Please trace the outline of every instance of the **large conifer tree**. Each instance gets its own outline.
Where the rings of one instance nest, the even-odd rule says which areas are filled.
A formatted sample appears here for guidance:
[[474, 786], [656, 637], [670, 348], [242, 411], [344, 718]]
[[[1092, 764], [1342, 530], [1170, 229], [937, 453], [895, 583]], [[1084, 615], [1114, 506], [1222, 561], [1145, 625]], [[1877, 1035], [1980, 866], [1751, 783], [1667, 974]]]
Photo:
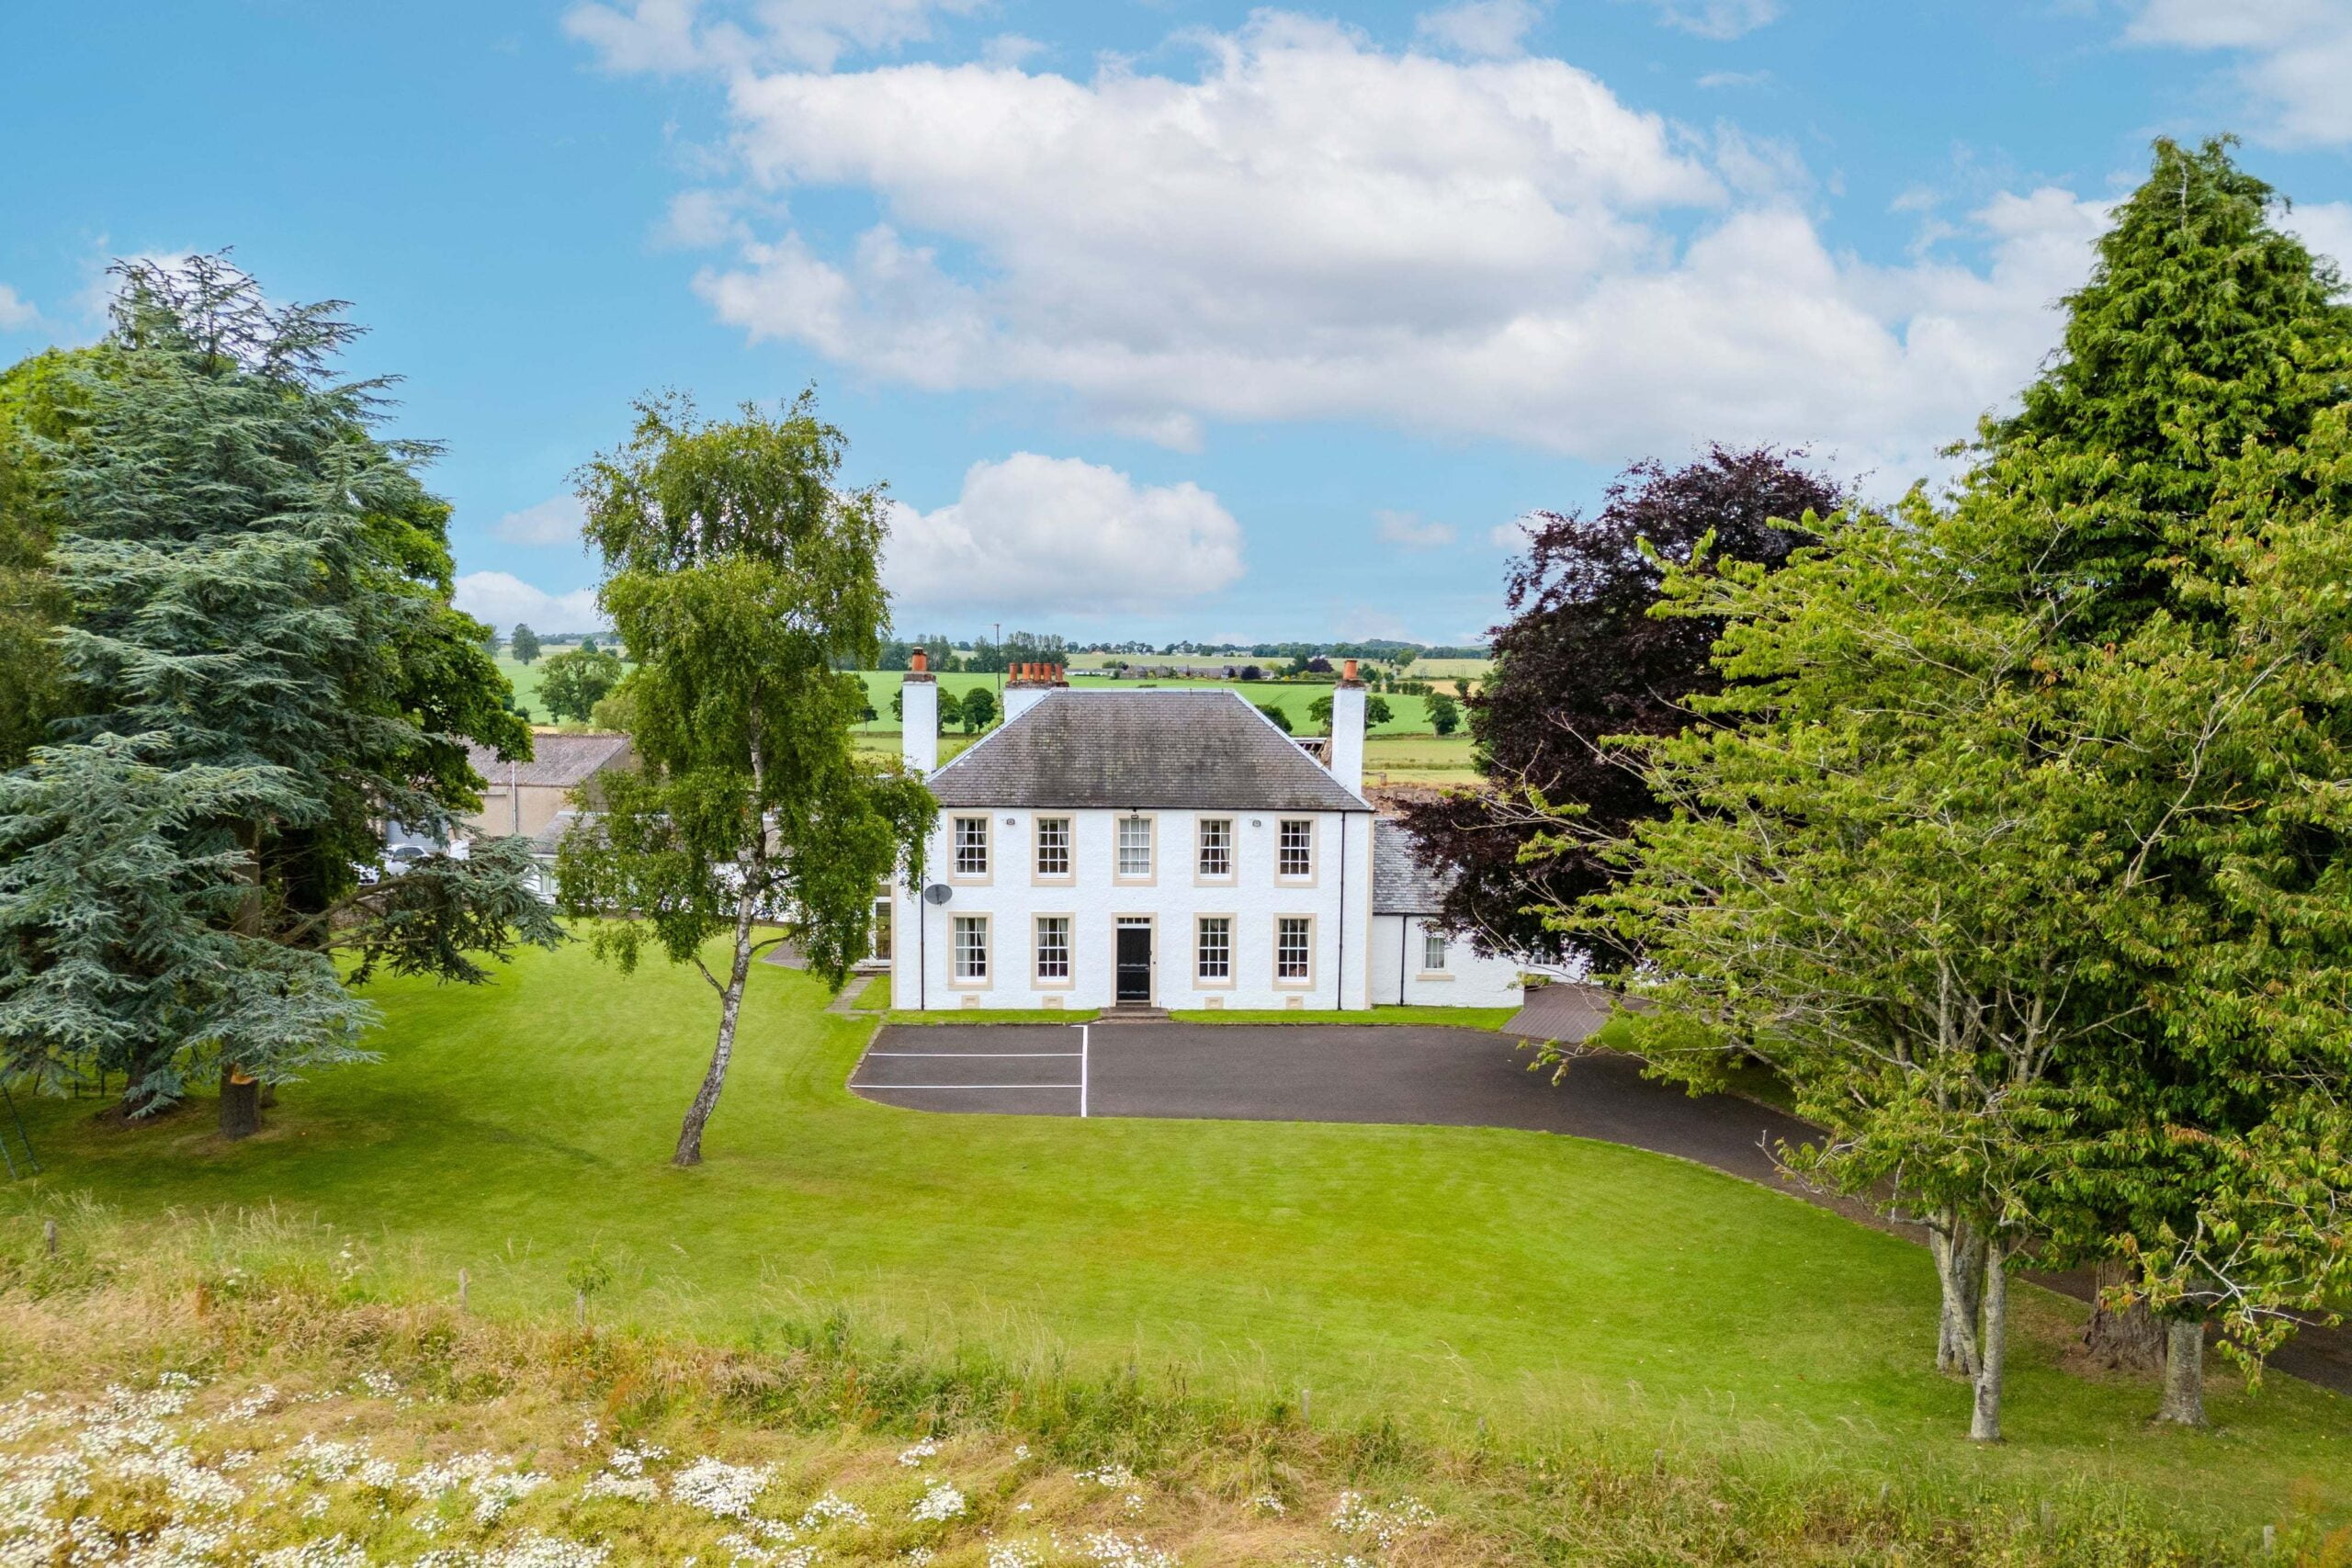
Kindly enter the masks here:
[[[2212, 656], [2243, 642], [2246, 515], [2294, 515], [2328, 489], [2324, 468], [2296, 457], [2352, 395], [2352, 314], [2337, 268], [2276, 225], [2282, 205], [2270, 186], [2236, 166], [2226, 139], [2191, 149], [2160, 140], [2148, 179], [2118, 207], [2087, 285], [2068, 298], [2062, 348], [2011, 418], [1985, 424], [1969, 489], [2040, 520], [2038, 589], [2051, 604], [2052, 636], [2085, 649], [2123, 642], [2160, 621]], [[2268, 972], [2290, 951], [2296, 965], [2333, 969], [2325, 938], [2280, 929], [2278, 906], [2331, 880], [2348, 846], [2334, 826], [2310, 819], [2290, 830], [2259, 809], [2217, 815], [2208, 831], [2167, 836], [2148, 856], [2147, 875], [2166, 893], [2183, 937], [2123, 972], [2152, 998], [2131, 1039], [2079, 1059], [2071, 1069], [2086, 1091], [2112, 1105], [2109, 1150], [2086, 1168], [2075, 1242], [2080, 1253], [2177, 1258], [2178, 1237], [2197, 1232], [2207, 1194], [2228, 1179], [2205, 1139], [2256, 1135], [2276, 1111], [2277, 1061], [2209, 1002], [2291, 976]], [[2168, 1265], [2167, 1418], [2195, 1422], [2203, 1319], [2244, 1300], [2219, 1275]], [[2161, 753], [2120, 744], [2109, 758], [2120, 791], [2147, 776]], [[2246, 799], [2281, 807], [2274, 781], [2245, 779]]]
[[[178, 970], [182, 990], [209, 974], [223, 998], [277, 976], [282, 996], [335, 997], [276, 1031], [149, 1029], [124, 1016], [126, 1107], [141, 1114], [174, 1102], [196, 1071], [220, 1070], [224, 1131], [251, 1131], [261, 1085], [347, 1053], [359, 1010], [334, 983], [327, 949], [357, 949], [362, 976], [377, 965], [474, 980], [483, 974], [466, 950], [501, 951], [515, 933], [552, 942], [553, 921], [524, 885], [527, 854], [504, 841], [424, 875], [361, 886], [357, 867], [378, 861], [385, 822], [440, 834], [480, 801], [464, 747], [470, 739], [514, 756], [530, 746], [477, 623], [452, 609], [447, 505], [425, 491], [413, 471], [431, 448], [378, 436], [384, 383], [336, 380], [334, 363], [356, 334], [334, 303], [278, 308], [223, 257], [194, 257], [179, 265], [126, 264], [105, 352], [67, 370], [74, 415], [58, 436], [35, 439], [62, 622], [55, 635], [62, 716], [16, 794], [27, 808], [9, 823], [13, 851], [32, 867], [58, 864], [40, 846], [97, 832], [84, 814], [125, 825], [110, 842], [149, 869], [164, 851], [182, 858], [175, 903], [152, 905], [156, 929], [136, 952], [74, 948], [91, 889], [24, 873], [16, 879], [0, 971], [19, 1065], [105, 1066], [74, 1043], [88, 1031], [45, 1009], [62, 964], [118, 964], [131, 977], [151, 953], [204, 945], [197, 926], [239, 938], [234, 961]], [[144, 789], [214, 802], [216, 809], [141, 807], [119, 796]], [[218, 998], [184, 996], [175, 1017], [225, 1018]], [[93, 781], [82, 803], [53, 786], [63, 778]], [[238, 790], [195, 789], [191, 780], [241, 780]], [[223, 904], [222, 867], [233, 867], [234, 900]]]

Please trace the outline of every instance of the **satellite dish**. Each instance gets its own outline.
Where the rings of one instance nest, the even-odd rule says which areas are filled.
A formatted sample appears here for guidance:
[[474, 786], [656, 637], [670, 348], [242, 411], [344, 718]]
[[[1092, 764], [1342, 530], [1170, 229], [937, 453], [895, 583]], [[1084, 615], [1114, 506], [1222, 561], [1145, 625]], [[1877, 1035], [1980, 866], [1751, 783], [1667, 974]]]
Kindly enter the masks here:
[[935, 883], [927, 886], [923, 891], [922, 897], [926, 902], [934, 906], [943, 906], [948, 903], [952, 897], [952, 888], [944, 884]]

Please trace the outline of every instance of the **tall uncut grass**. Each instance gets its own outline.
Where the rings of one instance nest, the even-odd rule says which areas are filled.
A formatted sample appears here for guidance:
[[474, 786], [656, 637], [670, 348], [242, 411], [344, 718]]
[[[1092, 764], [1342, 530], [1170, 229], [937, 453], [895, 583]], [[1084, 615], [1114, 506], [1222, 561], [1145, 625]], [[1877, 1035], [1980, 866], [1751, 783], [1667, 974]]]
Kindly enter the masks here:
[[[461, 1311], [454, 1284], [308, 1221], [268, 1210], [128, 1221], [85, 1201], [38, 1197], [0, 1219], [0, 1556], [20, 1561], [43, 1529], [73, 1533], [72, 1561], [492, 1563], [924, 1562], [935, 1564], [1533, 1563], [2158, 1565], [2352, 1562], [2352, 1538], [2281, 1518], [2268, 1553], [2242, 1529], [2216, 1538], [2102, 1484], [2057, 1481], [2033, 1490], [1940, 1481], [1929, 1454], [1908, 1479], [1843, 1482], [1770, 1451], [1576, 1438], [1440, 1443], [1385, 1416], [1325, 1425], [1294, 1391], [1201, 1392], [1146, 1367], [1094, 1373], [888, 1340], [835, 1313], [764, 1325], [752, 1344], [723, 1347], [596, 1322], [597, 1259], [579, 1261], [574, 1311], [523, 1320]], [[51, 1474], [85, 1465], [84, 1492], [28, 1505]], [[138, 1464], [73, 1457], [97, 1451], [150, 1455]]]

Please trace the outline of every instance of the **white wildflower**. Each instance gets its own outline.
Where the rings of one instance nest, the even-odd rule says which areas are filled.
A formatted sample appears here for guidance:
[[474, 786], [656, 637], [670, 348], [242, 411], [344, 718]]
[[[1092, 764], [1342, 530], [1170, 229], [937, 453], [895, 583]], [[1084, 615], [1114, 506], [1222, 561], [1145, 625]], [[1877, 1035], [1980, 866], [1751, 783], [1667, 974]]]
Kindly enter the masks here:
[[1178, 1568], [1178, 1559], [1138, 1539], [1130, 1540], [1112, 1531], [1090, 1533], [1081, 1543], [1081, 1554], [1087, 1562], [1102, 1568]]
[[933, 1439], [927, 1438], [919, 1441], [899, 1454], [898, 1462], [902, 1466], [910, 1468], [918, 1467], [927, 1459], [939, 1452], [939, 1444]]
[[1336, 1502], [1330, 1522], [1333, 1529], [1344, 1534], [1372, 1536], [1378, 1546], [1385, 1550], [1408, 1534], [1437, 1524], [1437, 1515], [1415, 1497], [1406, 1496], [1385, 1507], [1370, 1504], [1360, 1494], [1351, 1491], [1341, 1493]]
[[480, 1559], [481, 1568], [601, 1568], [610, 1555], [610, 1548], [526, 1531], [509, 1545], [490, 1551]]
[[341, 1536], [263, 1553], [253, 1560], [256, 1568], [368, 1568], [368, 1556], [362, 1549], [347, 1544]]
[[912, 1508], [911, 1517], [919, 1522], [942, 1522], [960, 1517], [967, 1511], [967, 1503], [963, 1494], [943, 1480], [931, 1483], [923, 1497]]
[[378, 1369], [371, 1369], [361, 1373], [360, 1381], [369, 1393], [380, 1398], [391, 1398], [401, 1392], [401, 1383], [389, 1373]]
[[296, 1446], [288, 1461], [288, 1469], [296, 1475], [319, 1482], [331, 1483], [342, 1480], [370, 1457], [365, 1447], [357, 1443], [338, 1441], [322, 1441], [313, 1435], [307, 1435]]
[[862, 1529], [870, 1525], [870, 1518], [863, 1509], [829, 1491], [810, 1505], [801, 1517], [798, 1527], [805, 1530], [817, 1529], [836, 1522]]
[[733, 1466], [711, 1458], [700, 1459], [671, 1479], [672, 1499], [718, 1517], [749, 1518], [752, 1504], [772, 1481], [773, 1472], [765, 1467]]
[[503, 1472], [476, 1478], [468, 1483], [468, 1490], [477, 1502], [472, 1515], [478, 1523], [485, 1525], [495, 1523], [503, 1514], [525, 1496], [548, 1483], [548, 1477], [534, 1472]]
[[1046, 1559], [1035, 1546], [1025, 1542], [995, 1542], [989, 1547], [986, 1559], [987, 1568], [1044, 1568]]
[[1099, 1485], [1108, 1489], [1132, 1490], [1137, 1483], [1137, 1479], [1125, 1464], [1107, 1463], [1094, 1470], [1076, 1472], [1072, 1478], [1080, 1483]]
[[221, 1410], [220, 1419], [230, 1421], [249, 1420], [276, 1407], [280, 1402], [279, 1393], [274, 1385], [263, 1384], [249, 1393], [232, 1402]]
[[650, 1503], [659, 1500], [660, 1483], [650, 1477], [624, 1475], [607, 1472], [594, 1476], [582, 1485], [580, 1495], [584, 1498], [613, 1498], [642, 1503]]
[[503, 1463], [498, 1455], [485, 1452], [458, 1455], [420, 1468], [409, 1475], [403, 1483], [407, 1489], [428, 1500], [434, 1500], [459, 1487], [496, 1472]]

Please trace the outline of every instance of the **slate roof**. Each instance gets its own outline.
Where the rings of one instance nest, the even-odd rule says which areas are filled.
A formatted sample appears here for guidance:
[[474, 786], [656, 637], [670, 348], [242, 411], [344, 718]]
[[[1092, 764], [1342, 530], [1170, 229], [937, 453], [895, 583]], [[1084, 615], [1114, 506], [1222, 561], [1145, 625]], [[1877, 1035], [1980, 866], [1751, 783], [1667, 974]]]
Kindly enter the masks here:
[[1373, 895], [1374, 914], [1428, 914], [1439, 911], [1452, 879], [1450, 874], [1427, 869], [1414, 855], [1415, 837], [1401, 822], [1379, 818], [1374, 823], [1373, 857], [1374, 861]]
[[[513, 765], [517, 784], [573, 788], [609, 766], [626, 762], [630, 750], [628, 737], [616, 733], [572, 734], [540, 732], [534, 734], [534, 758]], [[469, 745], [469, 760], [475, 770], [490, 785], [502, 786], [508, 782], [510, 765], [485, 748]]]
[[[552, 857], [557, 854], [563, 840], [577, 824], [582, 820], [582, 814], [577, 810], [566, 809], [556, 813], [546, 825], [532, 838], [532, 852], [535, 857]], [[598, 820], [592, 813], [587, 819], [593, 822]]]
[[944, 807], [1363, 811], [1369, 808], [1232, 690], [1078, 691], [1065, 688], [1049, 691], [1026, 711], [938, 770], [928, 782]]

